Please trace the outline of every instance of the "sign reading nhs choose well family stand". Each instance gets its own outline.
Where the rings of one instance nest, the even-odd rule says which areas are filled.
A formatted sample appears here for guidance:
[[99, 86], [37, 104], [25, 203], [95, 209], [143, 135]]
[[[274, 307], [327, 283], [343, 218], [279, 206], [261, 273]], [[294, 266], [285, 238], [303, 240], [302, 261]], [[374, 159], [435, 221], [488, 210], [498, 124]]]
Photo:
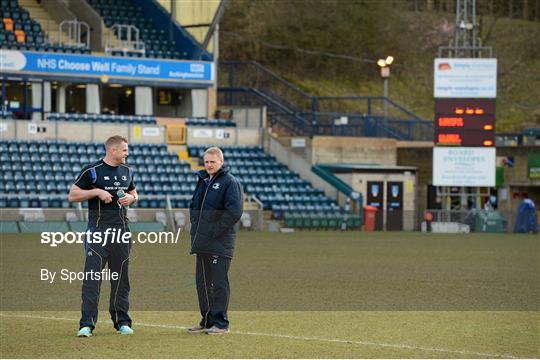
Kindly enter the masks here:
[[151, 81], [182, 82], [209, 84], [213, 82], [213, 63], [200, 61], [184, 61], [137, 58], [109, 57], [69, 54], [43, 53], [26, 51], [0, 50], [0, 69], [3, 74], [7, 73], [62, 76], [96, 78], [107, 76], [112, 80], [125, 78]]

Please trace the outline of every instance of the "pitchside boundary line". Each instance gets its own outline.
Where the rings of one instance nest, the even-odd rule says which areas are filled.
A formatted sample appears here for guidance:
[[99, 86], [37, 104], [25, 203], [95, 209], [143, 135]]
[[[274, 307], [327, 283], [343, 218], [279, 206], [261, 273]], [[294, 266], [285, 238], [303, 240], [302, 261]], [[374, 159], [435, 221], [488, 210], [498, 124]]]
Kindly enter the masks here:
[[[492, 354], [463, 350], [453, 350], [441, 348], [433, 348], [402, 344], [381, 343], [364, 341], [336, 339], [332, 339], [316, 337], [308, 337], [280, 334], [252, 332], [231, 331], [230, 334], [264, 337], [270, 337], [304, 341], [316, 341], [333, 343], [350, 344], [386, 348], [417, 350], [431, 352], [451, 353], [469, 356], [469, 355], [476, 356], [494, 358], [519, 358], [511, 355]], [[0, 313], [0, 317], [13, 318], [39, 319], [43, 320], [62, 321], [78, 322], [78, 319], [58, 317], [50, 317], [34, 315], [16, 315]], [[136, 326], [160, 328], [178, 329], [185, 330], [189, 327], [183, 326], [134, 322]], [[108, 323], [110, 321], [102, 320], [97, 323]]]

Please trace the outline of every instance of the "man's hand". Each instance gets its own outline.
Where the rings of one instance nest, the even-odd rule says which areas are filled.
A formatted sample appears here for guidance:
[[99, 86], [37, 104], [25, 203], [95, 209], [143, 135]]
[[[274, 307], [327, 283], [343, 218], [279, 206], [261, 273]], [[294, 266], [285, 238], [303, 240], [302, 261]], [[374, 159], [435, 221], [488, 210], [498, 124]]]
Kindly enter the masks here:
[[98, 196], [100, 200], [107, 204], [112, 202], [112, 195], [108, 192], [102, 189], [95, 189], [92, 191], [95, 191], [96, 195], [97, 196]]
[[117, 201], [123, 206], [128, 206], [134, 203], [135, 201], [135, 196], [132, 195], [128, 193], [126, 193], [124, 197], [121, 198]]

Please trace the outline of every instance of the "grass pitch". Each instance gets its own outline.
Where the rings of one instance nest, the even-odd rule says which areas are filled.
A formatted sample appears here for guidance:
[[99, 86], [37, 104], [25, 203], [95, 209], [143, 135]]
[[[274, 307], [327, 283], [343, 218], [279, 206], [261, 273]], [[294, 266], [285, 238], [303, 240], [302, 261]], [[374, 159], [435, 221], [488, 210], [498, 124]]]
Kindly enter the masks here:
[[221, 337], [186, 334], [185, 328], [198, 322], [198, 316], [194, 283], [194, 257], [187, 255], [188, 243], [186, 235], [178, 245], [134, 245], [133, 260], [130, 265], [132, 316], [136, 333], [131, 337], [114, 334], [107, 311], [109, 284], [103, 283], [100, 307], [100, 321], [93, 338], [75, 339], [80, 307], [80, 281], [70, 284], [60, 281], [50, 284], [40, 280], [40, 268], [82, 270], [82, 245], [62, 245], [55, 249], [39, 243], [39, 234], [1, 235], [0, 245], [2, 310], [0, 316], [1, 357], [108, 358], [172, 357], [205, 358], [215, 357], [236, 358], [331, 358], [382, 357], [451, 358], [540, 357], [540, 316], [538, 311], [539, 265], [539, 240], [537, 236], [480, 234], [452, 235], [410, 233], [372, 233], [297, 232], [292, 234], [240, 233], [231, 271], [231, 334]]

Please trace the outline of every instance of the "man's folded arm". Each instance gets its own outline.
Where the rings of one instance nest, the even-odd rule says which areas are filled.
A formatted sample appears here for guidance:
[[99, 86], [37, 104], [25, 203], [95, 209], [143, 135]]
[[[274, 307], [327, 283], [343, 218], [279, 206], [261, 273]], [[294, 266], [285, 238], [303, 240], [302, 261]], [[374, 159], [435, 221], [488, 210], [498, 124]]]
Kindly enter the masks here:
[[238, 182], [233, 182], [227, 189], [225, 196], [226, 199], [224, 209], [222, 210], [217, 210], [223, 212], [219, 220], [214, 227], [213, 232], [215, 236], [219, 236], [239, 221], [242, 215], [243, 209], [243, 196], [241, 187]]

